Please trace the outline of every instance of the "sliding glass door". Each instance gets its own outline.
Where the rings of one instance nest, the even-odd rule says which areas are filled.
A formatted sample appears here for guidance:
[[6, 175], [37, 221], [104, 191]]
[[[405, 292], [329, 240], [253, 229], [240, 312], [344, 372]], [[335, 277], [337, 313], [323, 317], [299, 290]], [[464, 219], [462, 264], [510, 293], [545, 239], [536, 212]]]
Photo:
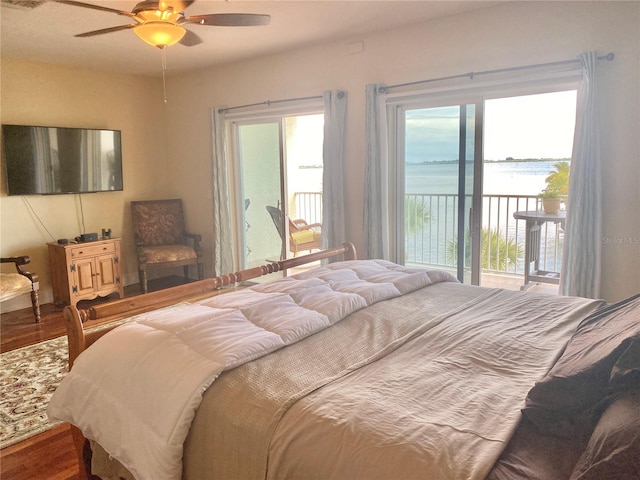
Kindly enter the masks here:
[[322, 223], [322, 152], [324, 117], [322, 113], [297, 114], [265, 119], [233, 122], [233, 155], [235, 159], [236, 171], [237, 239], [243, 268], [248, 268], [289, 257], [295, 249], [290, 245], [289, 218], [297, 223], [318, 224]]
[[240, 211], [238, 224], [240, 231], [238, 237], [241, 244], [240, 251], [244, 253], [244, 269], [263, 264], [269, 260], [280, 260], [284, 248], [282, 232], [282, 220], [272, 221], [268, 208], [272, 207], [279, 208], [282, 202], [285, 178], [284, 159], [281, 142], [281, 125], [279, 121], [268, 121], [263, 123], [237, 124], [237, 149], [239, 184], [238, 188]]
[[398, 129], [396, 163], [398, 170], [396, 177], [397, 204], [396, 215], [397, 249], [396, 256], [408, 265], [425, 266], [449, 270], [461, 280], [470, 283], [478, 283], [479, 223], [481, 204], [481, 189], [477, 188], [481, 169], [481, 133], [479, 128], [481, 116], [481, 104], [447, 104], [440, 106], [421, 106], [399, 107], [395, 114]]
[[[516, 211], [539, 211], [539, 194], [555, 170], [563, 181], [563, 196], [567, 193], [575, 114], [576, 91], [538, 91], [528, 89], [525, 95], [486, 95], [474, 97], [461, 95], [467, 102], [447, 101], [422, 97], [400, 104], [389, 104], [393, 162], [395, 168], [396, 236], [396, 259], [410, 265], [450, 270], [462, 281], [480, 285], [521, 287], [525, 263], [526, 237], [525, 227], [517, 222]], [[544, 224], [539, 251], [534, 252], [543, 272], [560, 272], [564, 235], [562, 222]]]

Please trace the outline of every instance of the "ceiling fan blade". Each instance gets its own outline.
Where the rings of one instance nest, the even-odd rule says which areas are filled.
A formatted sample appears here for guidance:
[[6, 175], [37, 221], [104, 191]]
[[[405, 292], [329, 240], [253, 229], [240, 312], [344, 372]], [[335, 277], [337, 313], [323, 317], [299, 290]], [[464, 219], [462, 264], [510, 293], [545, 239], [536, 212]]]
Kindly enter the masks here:
[[87, 8], [97, 10], [108, 12], [130, 17], [134, 17], [134, 14], [130, 12], [119, 10], [114, 9], [97, 5], [89, 4], [72, 0], [53, 0], [57, 3], [65, 4], [75, 6]]
[[203, 42], [202, 41], [201, 39], [198, 35], [191, 31], [185, 28], [186, 32], [183, 37], [179, 42], [180, 44], [188, 47], [190, 46], [194, 46], [199, 44]]
[[75, 37], [90, 37], [110, 33], [123, 30], [131, 29], [138, 25], [134, 24], [131, 24], [129, 25], [124, 25], [113, 27], [92, 31], [80, 34], [75, 35]]
[[194, 23], [202, 25], [215, 26], [252, 26], [267, 25], [270, 21], [270, 15], [256, 14], [232, 13], [223, 13], [221, 14], [215, 14], [197, 15], [191, 16], [185, 19], [184, 23]]

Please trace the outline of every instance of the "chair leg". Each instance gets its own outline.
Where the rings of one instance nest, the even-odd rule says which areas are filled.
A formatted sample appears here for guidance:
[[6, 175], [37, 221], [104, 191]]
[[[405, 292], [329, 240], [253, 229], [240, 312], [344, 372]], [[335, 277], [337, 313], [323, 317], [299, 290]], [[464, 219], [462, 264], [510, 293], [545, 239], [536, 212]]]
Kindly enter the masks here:
[[139, 269], [139, 278], [143, 293], [147, 293], [148, 291], [147, 276], [146, 270], [141, 269], [140, 271]]
[[35, 318], [35, 323], [39, 323], [41, 319], [41, 315], [38, 296], [37, 290], [33, 289], [32, 288], [31, 294], [31, 298], [34, 316]]
[[185, 281], [189, 279], [189, 267], [188, 265], [184, 265], [183, 268]]
[[204, 277], [203, 269], [203, 265], [202, 263], [198, 263], [197, 266], [198, 272], [198, 276], [199, 280], [202, 280]]

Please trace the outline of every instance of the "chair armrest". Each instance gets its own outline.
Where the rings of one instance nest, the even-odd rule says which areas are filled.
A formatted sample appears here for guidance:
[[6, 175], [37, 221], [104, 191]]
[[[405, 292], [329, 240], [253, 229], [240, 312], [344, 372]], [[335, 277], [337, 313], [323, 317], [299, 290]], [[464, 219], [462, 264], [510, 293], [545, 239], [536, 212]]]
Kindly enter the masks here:
[[17, 273], [18, 273], [30, 279], [32, 283], [37, 283], [38, 279], [37, 275], [26, 271], [23, 267], [31, 261], [29, 256], [21, 256], [17, 257], [6, 257], [0, 258], [0, 263], [14, 263]]
[[15, 264], [17, 269], [19, 270], [19, 266], [21, 266], [30, 263], [30, 257], [28, 256], [20, 256], [18, 257], [4, 257], [0, 259], [1, 263], [13, 263]]
[[194, 249], [198, 252], [200, 248], [199, 243], [201, 240], [201, 235], [199, 234], [190, 233], [185, 231], [183, 234], [185, 238], [189, 238], [193, 241], [194, 245]]
[[199, 234], [193, 234], [188, 232], [184, 232], [184, 235], [185, 237], [193, 239], [195, 241], [201, 241], [201, 235]]
[[297, 219], [290, 221], [297, 227], [305, 227], [307, 226], [307, 222], [303, 219]]
[[290, 227], [292, 231], [301, 231], [316, 228], [321, 228], [322, 224], [321, 223], [317, 223], [309, 224], [303, 219], [295, 219], [297, 220], [292, 220], [290, 224]]

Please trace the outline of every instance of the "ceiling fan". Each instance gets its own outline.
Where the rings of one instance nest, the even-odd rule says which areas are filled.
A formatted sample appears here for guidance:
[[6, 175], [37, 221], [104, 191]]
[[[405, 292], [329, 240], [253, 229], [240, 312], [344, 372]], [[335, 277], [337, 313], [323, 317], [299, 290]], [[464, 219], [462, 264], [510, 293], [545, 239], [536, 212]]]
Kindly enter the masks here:
[[223, 13], [186, 16], [183, 10], [193, 4], [195, 0], [145, 0], [138, 3], [131, 12], [114, 9], [107, 7], [70, 0], [53, 0], [58, 3], [87, 8], [112, 13], [131, 18], [135, 23], [96, 30], [75, 35], [77, 37], [90, 37], [124, 30], [133, 29], [137, 36], [147, 43], [162, 49], [178, 42], [186, 46], [193, 46], [203, 42], [199, 36], [184, 26], [190, 25], [217, 26], [252, 26], [265, 25], [270, 22], [270, 16], [261, 14], [233, 13]]

